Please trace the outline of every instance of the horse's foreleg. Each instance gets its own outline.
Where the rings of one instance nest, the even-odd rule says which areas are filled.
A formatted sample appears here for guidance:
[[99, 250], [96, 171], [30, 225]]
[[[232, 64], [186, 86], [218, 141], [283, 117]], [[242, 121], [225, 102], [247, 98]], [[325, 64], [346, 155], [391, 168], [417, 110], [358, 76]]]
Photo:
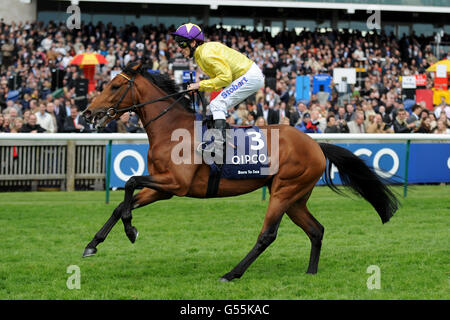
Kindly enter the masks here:
[[105, 224], [95, 235], [93, 239], [86, 247], [83, 254], [83, 257], [86, 257], [94, 255], [97, 251], [96, 246], [97, 248], [97, 245], [104, 241], [111, 230], [120, 218], [121, 216], [121, 207], [123, 204], [122, 202], [114, 211], [110, 218], [109, 218]]
[[225, 282], [233, 280], [235, 278], [240, 278], [248, 268], [264, 251], [276, 238], [278, 229], [285, 209], [275, 197], [271, 197], [262, 229], [255, 245], [243, 260], [231, 271], [220, 278], [220, 280]]
[[[129, 179], [125, 185], [125, 192], [123, 206], [121, 209], [121, 216], [125, 232], [130, 241], [134, 243], [138, 235], [137, 229], [131, 224], [132, 216], [131, 211], [136, 208], [161, 199], [167, 199], [172, 197], [172, 193], [164, 191], [164, 186], [170, 185], [171, 180], [169, 177], [141, 176], [134, 176]], [[135, 197], [133, 197], [134, 191], [140, 188], [149, 188], [143, 190]], [[149, 190], [147, 195], [141, 192], [145, 190]]]
[[[96, 246], [104, 241], [111, 230], [117, 222], [122, 216], [123, 206], [123, 201], [114, 211], [112, 215], [105, 224], [96, 234], [91, 242], [87, 245], [83, 254], [83, 257], [93, 256], [97, 251]], [[170, 198], [170, 195], [166, 194], [150, 189], [146, 188], [142, 190], [134, 197], [132, 202], [133, 208], [139, 208], [147, 205], [156, 201]], [[131, 224], [131, 218], [129, 222]]]

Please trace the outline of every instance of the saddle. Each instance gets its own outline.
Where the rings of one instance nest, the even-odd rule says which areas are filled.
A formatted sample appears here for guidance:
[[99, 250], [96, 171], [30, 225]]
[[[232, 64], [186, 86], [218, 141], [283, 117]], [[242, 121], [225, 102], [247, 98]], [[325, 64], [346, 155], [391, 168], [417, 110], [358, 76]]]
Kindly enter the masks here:
[[[266, 166], [268, 167], [268, 156], [266, 139], [264, 134], [257, 126], [247, 126], [229, 125], [227, 122], [226, 129], [228, 129], [227, 143], [225, 150], [225, 161], [221, 166], [214, 163], [209, 164], [210, 170], [206, 197], [213, 197], [217, 195], [219, 183], [221, 178], [232, 179], [241, 179], [262, 178], [266, 177], [261, 169]], [[196, 121], [202, 121], [201, 138], [197, 147], [197, 152], [202, 153], [204, 148], [213, 142], [213, 138], [204, 141], [204, 134], [206, 130], [214, 128], [214, 122], [211, 115], [203, 118], [199, 113], [196, 117]]]

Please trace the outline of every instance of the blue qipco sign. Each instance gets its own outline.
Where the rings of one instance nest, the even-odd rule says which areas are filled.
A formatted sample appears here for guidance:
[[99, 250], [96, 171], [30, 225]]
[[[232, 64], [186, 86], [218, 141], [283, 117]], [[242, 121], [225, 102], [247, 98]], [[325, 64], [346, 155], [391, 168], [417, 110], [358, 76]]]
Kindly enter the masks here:
[[[351, 151], [365, 161], [367, 165], [373, 168], [377, 174], [381, 177], [388, 179], [392, 178], [399, 182], [404, 181], [405, 174], [406, 146], [405, 144], [336, 144]], [[341, 184], [341, 182], [337, 168], [333, 164], [330, 175], [334, 184]], [[319, 180], [318, 184], [325, 184], [323, 177]]]
[[[450, 182], [450, 143], [413, 143], [410, 145], [408, 175], [408, 182], [413, 183], [425, 183]], [[380, 177], [391, 179], [401, 183], [405, 180], [406, 164], [406, 143], [366, 144], [350, 143], [348, 144], [337, 144], [355, 153], [375, 170]], [[112, 145], [111, 154], [111, 173], [110, 186], [115, 187], [122, 188], [131, 176], [148, 175], [147, 162], [148, 144], [119, 144], [117, 145]], [[338, 170], [333, 166], [330, 175], [334, 184], [341, 184]], [[324, 184], [323, 178], [318, 181], [319, 185]]]
[[147, 164], [148, 145], [122, 144], [112, 145], [111, 154], [111, 168], [110, 187], [124, 187], [125, 183], [133, 176], [139, 176], [148, 175]]

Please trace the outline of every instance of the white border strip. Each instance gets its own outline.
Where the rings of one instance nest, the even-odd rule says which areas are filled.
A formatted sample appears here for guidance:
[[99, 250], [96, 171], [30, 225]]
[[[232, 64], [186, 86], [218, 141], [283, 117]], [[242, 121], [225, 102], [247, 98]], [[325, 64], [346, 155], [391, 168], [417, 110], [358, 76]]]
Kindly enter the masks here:
[[[370, 4], [346, 3], [324, 2], [284, 1], [279, 1], [249, 0], [245, 1], [233, 0], [197, 0], [190, 5], [208, 5], [214, 8], [221, 6], [229, 6], [264, 7], [289, 8], [305, 8], [328, 9], [349, 9], [366, 11], [369, 10], [389, 11], [406, 12], [413, 12], [450, 13], [450, 6], [445, 7], [439, 6], [400, 5]], [[78, 2], [105, 2], [155, 4], [187, 4], [185, 0], [172, 0], [168, 1], [156, 0], [132, 0], [128, 1], [118, 0], [81, 0]]]

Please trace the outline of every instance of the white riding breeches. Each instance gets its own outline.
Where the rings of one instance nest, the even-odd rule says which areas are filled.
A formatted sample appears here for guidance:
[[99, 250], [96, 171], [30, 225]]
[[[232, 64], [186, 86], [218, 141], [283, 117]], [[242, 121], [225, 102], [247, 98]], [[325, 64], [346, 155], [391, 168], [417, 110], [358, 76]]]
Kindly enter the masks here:
[[237, 105], [243, 101], [248, 97], [264, 86], [264, 76], [260, 68], [254, 63], [253, 63], [248, 71], [243, 75], [234, 81], [228, 86], [224, 88], [218, 96], [210, 102], [209, 107], [214, 120], [221, 119], [226, 119], [226, 114], [228, 109]]

